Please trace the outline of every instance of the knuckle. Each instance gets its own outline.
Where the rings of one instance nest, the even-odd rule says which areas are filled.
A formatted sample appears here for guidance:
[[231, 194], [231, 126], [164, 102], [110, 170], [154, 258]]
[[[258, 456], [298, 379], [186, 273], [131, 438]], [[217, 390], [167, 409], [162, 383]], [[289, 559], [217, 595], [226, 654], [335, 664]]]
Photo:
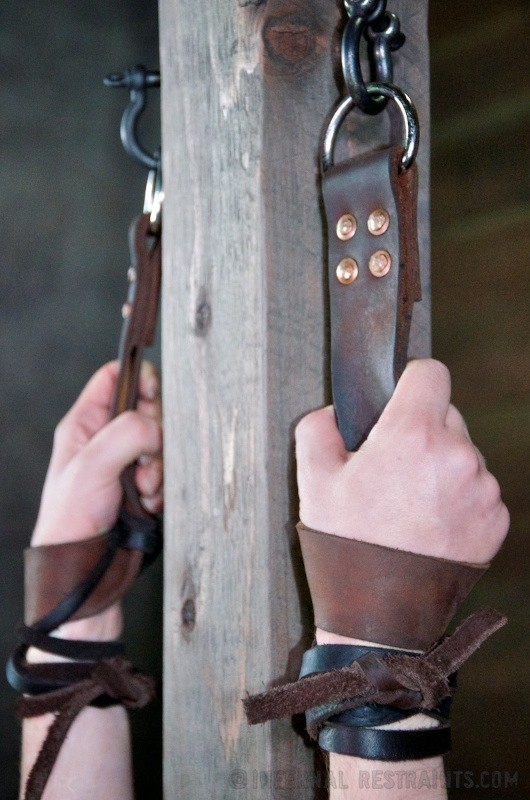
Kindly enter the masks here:
[[489, 472], [485, 474], [483, 484], [482, 490], [485, 504], [490, 507], [498, 507], [502, 506], [506, 508], [502, 502], [501, 497], [501, 489], [498, 480]]
[[478, 473], [480, 464], [477, 453], [473, 446], [467, 441], [460, 440], [460, 442], [452, 447], [448, 463], [454, 475], [465, 481], [474, 478]]
[[511, 521], [510, 517], [510, 513], [506, 505], [501, 502], [501, 506], [499, 516], [499, 532], [502, 537], [503, 541], [509, 530]]

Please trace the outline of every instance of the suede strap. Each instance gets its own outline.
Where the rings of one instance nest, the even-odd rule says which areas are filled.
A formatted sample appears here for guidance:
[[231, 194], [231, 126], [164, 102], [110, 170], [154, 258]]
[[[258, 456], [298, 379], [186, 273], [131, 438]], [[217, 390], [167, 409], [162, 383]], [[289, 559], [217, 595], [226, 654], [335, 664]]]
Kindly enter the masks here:
[[[294, 683], [274, 687], [263, 693], [248, 697], [243, 701], [248, 723], [255, 724], [311, 710], [318, 712], [308, 716], [308, 733], [319, 742], [322, 749], [342, 754], [387, 761], [398, 760], [416, 760], [446, 753], [450, 746], [450, 731], [448, 719], [443, 716], [448, 710], [447, 700], [453, 693], [454, 682], [451, 677], [482, 643], [506, 622], [505, 616], [494, 609], [481, 609], [462, 623], [452, 636], [446, 638], [424, 655], [399, 654], [391, 650], [386, 653], [380, 648], [357, 655], [360, 648], [343, 645], [334, 646], [334, 652], [326, 652], [322, 660], [314, 654], [308, 659], [315, 669], [319, 661], [330, 669], [309, 674]], [[364, 718], [344, 717], [344, 710], [361, 708], [368, 703], [405, 711], [426, 712], [440, 721], [436, 728], [409, 730], [380, 730], [367, 726]], [[409, 716], [406, 712], [398, 718]]]

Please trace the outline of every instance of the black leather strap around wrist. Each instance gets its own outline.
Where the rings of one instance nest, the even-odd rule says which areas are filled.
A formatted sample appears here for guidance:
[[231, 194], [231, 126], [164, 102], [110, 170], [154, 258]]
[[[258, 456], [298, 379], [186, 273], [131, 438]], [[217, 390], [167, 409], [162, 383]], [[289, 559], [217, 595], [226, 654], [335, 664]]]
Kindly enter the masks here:
[[409, 730], [379, 730], [372, 728], [351, 727], [329, 722], [319, 732], [318, 743], [322, 749], [329, 752], [371, 760], [388, 761], [397, 761], [420, 760], [445, 754], [451, 749], [450, 722], [444, 721], [437, 728]]

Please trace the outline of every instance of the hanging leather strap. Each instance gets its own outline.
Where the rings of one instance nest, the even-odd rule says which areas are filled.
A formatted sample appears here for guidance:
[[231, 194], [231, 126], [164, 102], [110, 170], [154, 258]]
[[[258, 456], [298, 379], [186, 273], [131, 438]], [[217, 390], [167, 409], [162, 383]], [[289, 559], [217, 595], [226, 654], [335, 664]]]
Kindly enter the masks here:
[[[327, 221], [331, 338], [331, 367], [333, 400], [339, 429], [348, 450], [355, 450], [366, 437], [385, 407], [406, 364], [413, 303], [421, 298], [416, 212], [417, 206], [417, 168], [415, 163], [406, 170], [400, 170], [403, 148], [393, 147], [377, 150], [328, 168], [322, 176], [322, 189]], [[376, 277], [384, 270], [385, 260], [388, 266], [386, 273]], [[348, 269], [354, 269], [354, 279]]]

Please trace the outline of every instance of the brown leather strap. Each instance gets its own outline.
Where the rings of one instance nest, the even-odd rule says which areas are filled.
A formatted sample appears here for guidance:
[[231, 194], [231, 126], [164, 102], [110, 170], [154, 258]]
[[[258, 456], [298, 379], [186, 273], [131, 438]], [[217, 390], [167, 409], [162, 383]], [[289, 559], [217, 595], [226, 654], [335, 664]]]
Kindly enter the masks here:
[[[129, 246], [131, 265], [129, 272], [129, 285], [127, 301], [124, 307], [128, 310], [124, 315], [120, 339], [118, 359], [120, 366], [114, 400], [111, 412], [111, 419], [126, 410], [136, 408], [138, 397], [140, 371], [144, 348], [152, 345], [155, 336], [161, 277], [161, 240], [159, 234], [153, 235], [151, 229], [150, 214], [144, 213], [131, 222], [129, 233]], [[136, 488], [135, 477], [135, 466], [131, 465], [122, 472], [121, 481], [124, 495], [123, 502], [125, 510], [138, 519], [151, 519], [152, 517], [141, 504]]]
[[[87, 540], [37, 547], [27, 548], [24, 553], [25, 565], [25, 625], [32, 625], [54, 609], [62, 599], [68, 595], [81, 583], [100, 560], [107, 546], [109, 532]], [[97, 586], [84, 603], [71, 618], [77, 619], [91, 616], [100, 612], [118, 600], [131, 584], [140, 570], [144, 554], [141, 550], [117, 548], [114, 558]]]
[[[293, 715], [317, 707], [328, 708], [328, 716], [335, 720], [336, 708], [331, 703], [342, 700], [344, 708], [356, 708], [368, 702], [418, 711], [433, 711], [452, 691], [448, 678], [495, 632], [507, 622], [506, 616], [494, 609], [483, 608], [466, 619], [454, 633], [424, 655], [392, 654], [386, 656], [381, 654], [381, 650], [361, 656], [345, 666], [310, 675], [296, 682], [273, 687], [262, 693], [247, 697], [243, 702], [249, 725]], [[312, 738], [316, 738], [321, 726], [327, 720], [324, 713], [316, 724], [308, 725], [308, 731]]]
[[[333, 398], [339, 429], [348, 450], [356, 449], [372, 428], [392, 394], [396, 383], [405, 367], [413, 305], [421, 297], [416, 215], [418, 183], [416, 165], [399, 172], [402, 149], [394, 147], [377, 150], [329, 168], [323, 175], [322, 188], [327, 220], [331, 334], [331, 365]], [[389, 271], [381, 277], [375, 277], [369, 269], [370, 258], [379, 251], [387, 253], [391, 260]], [[352, 283], [342, 283], [337, 276], [337, 269], [344, 259], [354, 259], [359, 271]], [[381, 233], [374, 234], [368, 227], [370, 216], [379, 210], [388, 215], [388, 227]], [[349, 216], [355, 220], [355, 232], [348, 238], [341, 238], [340, 221]]]
[[315, 625], [324, 630], [344, 636], [406, 649], [424, 650], [441, 637], [460, 605], [489, 565], [457, 562], [408, 552], [312, 530], [299, 523], [297, 527], [300, 539], [305, 569], [314, 607]]
[[89, 674], [84, 680], [71, 686], [41, 695], [35, 698], [24, 697], [19, 700], [16, 710], [18, 717], [25, 718], [39, 716], [53, 711], [55, 719], [48, 731], [47, 736], [29, 775], [24, 791], [24, 800], [40, 800], [60, 749], [74, 720], [81, 710], [99, 696], [105, 695], [110, 699], [131, 709], [143, 708], [155, 696], [155, 687], [153, 679], [135, 671], [130, 662], [123, 658], [116, 658], [100, 661], [93, 665]]

